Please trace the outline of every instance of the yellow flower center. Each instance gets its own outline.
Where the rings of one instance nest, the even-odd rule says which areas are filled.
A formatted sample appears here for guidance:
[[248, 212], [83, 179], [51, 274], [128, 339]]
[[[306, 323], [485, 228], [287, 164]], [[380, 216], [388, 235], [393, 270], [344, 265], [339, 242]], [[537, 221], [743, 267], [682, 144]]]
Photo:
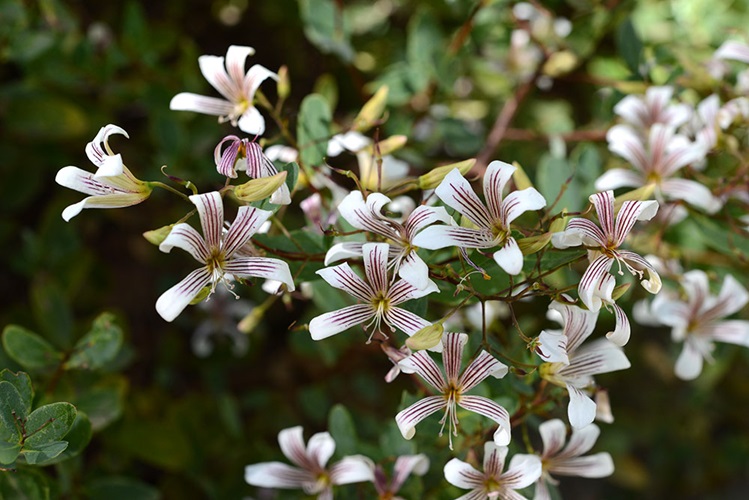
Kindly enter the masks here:
[[566, 383], [558, 376], [558, 372], [566, 365], [558, 362], [552, 363], [545, 362], [540, 365], [539, 370], [539, 374], [543, 379], [548, 381], [558, 386], [566, 387]]

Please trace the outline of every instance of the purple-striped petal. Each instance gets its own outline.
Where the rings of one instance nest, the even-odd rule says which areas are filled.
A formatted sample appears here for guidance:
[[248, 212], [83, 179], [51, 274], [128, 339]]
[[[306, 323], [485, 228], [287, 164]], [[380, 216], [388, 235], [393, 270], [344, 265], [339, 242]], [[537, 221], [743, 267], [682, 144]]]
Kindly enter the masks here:
[[500, 219], [505, 228], [509, 228], [510, 224], [518, 217], [527, 211], [532, 211], [539, 210], [546, 206], [546, 199], [534, 188], [530, 187], [523, 190], [510, 192], [501, 204], [501, 215]]
[[397, 232], [382, 214], [382, 210], [387, 204], [391, 202], [390, 198], [380, 193], [370, 193], [365, 201], [360, 191], [351, 191], [341, 202], [338, 206], [338, 210], [341, 216], [355, 228], [371, 232], [387, 238], [393, 238], [398, 236]]
[[346, 259], [362, 256], [362, 249], [363, 243], [345, 242], [343, 243], [338, 243], [334, 245], [327, 251], [324, 263], [326, 266], [333, 262]]
[[444, 348], [442, 356], [443, 358], [443, 364], [445, 371], [447, 382], [457, 383], [461, 364], [462, 355], [468, 336], [462, 333], [445, 332], [442, 338]]
[[230, 258], [238, 249], [243, 247], [268, 219], [273, 215], [272, 212], [248, 206], [241, 206], [235, 219], [224, 236], [222, 248], [226, 258]]
[[567, 338], [566, 352], [574, 352], [592, 333], [595, 328], [598, 316], [598, 312], [583, 309], [577, 306], [564, 304], [560, 302], [554, 301], [550, 304], [549, 309], [559, 312], [562, 317], [562, 322], [564, 334]]
[[[429, 278], [429, 269], [427, 265], [416, 252], [412, 250], [401, 259], [398, 269], [398, 275], [406, 282], [417, 289], [424, 290], [438, 291], [438, 287]], [[390, 294], [393, 295], [392, 288]]]
[[[626, 160], [641, 173], [647, 173], [651, 164], [650, 155], [646, 152], [642, 137], [631, 127], [628, 125], [619, 124], [614, 126], [607, 132], [606, 137], [610, 151]], [[596, 189], [603, 191], [622, 186], [598, 188], [601, 179], [596, 182]]]
[[614, 239], [615, 235], [616, 221], [614, 215], [614, 198], [613, 191], [609, 190], [591, 195], [588, 200], [594, 205], [604, 237], [603, 241], [607, 242]]
[[246, 98], [248, 102], [252, 102], [254, 98], [254, 95], [259, 87], [266, 79], [270, 78], [278, 81], [278, 75], [261, 65], [256, 64], [251, 66], [245, 77], [242, 88], [244, 97]]
[[720, 59], [725, 59], [734, 60], [746, 63], [749, 63], [749, 46], [743, 43], [736, 41], [725, 41], [714, 54], [714, 57]]
[[234, 82], [239, 83], [243, 82], [245, 75], [245, 66], [247, 57], [255, 54], [254, 48], [247, 46], [242, 46], [232, 45], [227, 49], [226, 60], [226, 66], [230, 79]]
[[599, 191], [614, 190], [623, 187], [631, 187], [635, 188], [644, 186], [647, 182], [645, 178], [640, 173], [629, 170], [615, 168], [607, 171], [595, 181], [595, 189]]
[[511, 439], [511, 429], [509, 415], [506, 410], [502, 406], [490, 399], [484, 397], [472, 395], [462, 395], [458, 401], [458, 405], [463, 408], [491, 419], [499, 425], [493, 436], [494, 443], [499, 446], [504, 446], [508, 445]]
[[231, 114], [234, 110], [234, 105], [230, 102], [224, 99], [205, 96], [192, 93], [183, 92], [176, 95], [171, 99], [169, 106], [171, 110], [189, 111], [216, 116], [226, 116]]
[[331, 336], [346, 330], [354, 326], [365, 322], [377, 314], [369, 304], [357, 304], [320, 315], [312, 319], [309, 324], [309, 330], [313, 340], [320, 340]]
[[100, 168], [109, 157], [115, 156], [108, 144], [108, 138], [115, 134], [124, 135], [127, 139], [129, 136], [125, 130], [118, 126], [112, 124], [108, 124], [100, 129], [94, 139], [85, 146], [85, 151], [90, 161]]
[[483, 190], [489, 212], [493, 220], [504, 220], [503, 203], [503, 198], [502, 193], [506, 184], [511, 178], [517, 168], [507, 163], [495, 160], [489, 164], [485, 173], [483, 183]]
[[201, 290], [211, 282], [211, 274], [206, 267], [202, 267], [192, 272], [185, 278], [177, 284], [162, 294], [157, 301], [155, 306], [158, 313], [164, 320], [169, 322], [173, 321], [198, 294]]
[[504, 364], [497, 360], [487, 352], [482, 350], [476, 358], [464, 371], [460, 377], [458, 384], [462, 392], [467, 392], [490, 376], [499, 379], [504, 377], [508, 372], [508, 367]]
[[447, 404], [446, 398], [439, 396], [429, 396], [422, 399], [398, 413], [395, 418], [397, 424], [402, 436], [406, 439], [411, 439], [415, 434], [415, 426], [425, 418], [444, 408]]
[[499, 479], [504, 468], [505, 460], [509, 450], [509, 448], [505, 446], [499, 446], [490, 441], [484, 444], [484, 455], [483, 462], [484, 476]]
[[[485, 474], [477, 470], [467, 463], [453, 457], [445, 466], [443, 471], [446, 479], [450, 484], [462, 489], [471, 489], [478, 488], [483, 489], [483, 483], [486, 478]], [[486, 498], [486, 493], [481, 490], [482, 496], [477, 498]]]
[[716, 301], [716, 305], [709, 310], [702, 314], [712, 318], [721, 318], [739, 311], [749, 302], [749, 292], [731, 275], [726, 275], [723, 282], [722, 286]]
[[608, 242], [606, 237], [601, 230], [596, 224], [589, 220], [581, 218], [575, 218], [570, 220], [565, 231], [552, 234], [552, 244], [557, 248], [563, 249], [569, 247], [582, 245], [591, 246], [606, 246]]
[[306, 455], [312, 462], [323, 469], [335, 451], [336, 445], [331, 435], [327, 432], [321, 432], [313, 435], [308, 441]]
[[695, 181], [686, 179], [666, 179], [661, 182], [660, 189], [663, 195], [672, 200], [682, 200], [693, 206], [700, 208], [710, 214], [716, 213], [723, 206], [723, 202], [719, 198], [715, 197], [707, 187]]
[[569, 394], [570, 400], [568, 407], [568, 416], [570, 424], [574, 428], [582, 428], [590, 424], [594, 421], [596, 412], [596, 403], [586, 394], [582, 390], [577, 388], [570, 384], [566, 385]]
[[448, 173], [447, 175], [436, 189], [437, 196], [447, 205], [456, 210], [480, 228], [490, 229], [492, 225], [492, 218], [488, 210], [484, 205], [476, 194], [468, 181], [461, 174], [457, 168]]
[[609, 453], [605, 452], [595, 454], [583, 457], [577, 457], [564, 460], [549, 467], [549, 472], [559, 475], [566, 476], [572, 476], [588, 478], [600, 478], [610, 476], [614, 471], [614, 463]]
[[577, 350], [570, 355], [570, 364], [559, 371], [559, 375], [570, 381], [578, 380], [582, 380], [586, 381], [594, 375], [630, 368], [630, 364], [621, 347], [605, 339], [598, 339], [587, 344]]
[[615, 329], [612, 331], [607, 333], [606, 336], [610, 341], [619, 346], [625, 346], [629, 339], [631, 331], [630, 324], [626, 314], [623, 309], [613, 303], [611, 305], [615, 314]]
[[600, 434], [600, 429], [596, 424], [592, 424], [580, 429], [573, 429], [569, 442], [563, 452], [558, 454], [556, 458], [559, 459], [566, 459], [583, 455], [592, 449], [596, 442]]
[[401, 279], [396, 282], [389, 290], [387, 296], [390, 300], [390, 305], [398, 305], [408, 300], [420, 298], [434, 292], [438, 292], [438, 288], [435, 283], [428, 279], [425, 287], [420, 289], [416, 287], [408, 281]]
[[[303, 436], [303, 428], [299, 426], [284, 429], [279, 433], [278, 438], [279, 446], [282, 452], [291, 462], [304, 469], [312, 469], [316, 464], [310, 462]], [[335, 443], [333, 443], [333, 448], [335, 447]]]
[[391, 307], [385, 311], [385, 321], [390, 325], [400, 329], [405, 333], [410, 336], [414, 334], [418, 331], [432, 324], [413, 313], [404, 309], [396, 307]]
[[314, 476], [311, 472], [279, 462], [268, 462], [245, 466], [245, 480], [248, 484], [264, 488], [295, 489], [301, 488], [304, 484], [315, 480]]
[[390, 485], [390, 492], [398, 492], [405, 481], [412, 473], [419, 476], [423, 476], [428, 470], [430, 462], [428, 457], [422, 453], [417, 455], [408, 455], [400, 456], [396, 459], [393, 470], [393, 474]]
[[219, 249], [223, 230], [224, 216], [223, 204], [221, 196], [217, 191], [213, 192], [190, 196], [190, 201], [196, 206], [200, 219], [207, 248], [211, 251]]
[[421, 230], [429, 225], [439, 222], [446, 224], [450, 224], [454, 221], [447, 212], [444, 207], [432, 207], [421, 205], [414, 209], [403, 224], [407, 235], [410, 241]]
[[568, 338], [560, 331], [552, 331], [542, 330], [538, 337], [538, 345], [536, 349], [537, 354], [542, 358], [544, 362], [551, 363], [558, 363], [569, 364], [568, 350], [567, 346]]
[[476, 229], [445, 225], [432, 225], [419, 232], [413, 239], [414, 246], [432, 250], [448, 247], [473, 248], [490, 248], [496, 245], [495, 239], [490, 231], [486, 230]]
[[331, 466], [330, 473], [331, 484], [340, 485], [364, 482], [370, 482], [374, 480], [374, 465], [370, 459], [361, 455], [354, 455], [345, 457]]
[[169, 234], [159, 246], [159, 248], [162, 252], [169, 253], [172, 248], [176, 247], [188, 252], [198, 261], [205, 264], [210, 255], [210, 251], [198, 231], [186, 223], [181, 223], [174, 226]]
[[252, 277], [270, 279], [279, 281], [285, 284], [288, 291], [291, 292], [295, 290], [293, 279], [288, 264], [280, 259], [257, 257], [242, 257], [232, 259], [226, 262], [223, 267], [224, 272], [231, 274], [238, 277], [247, 278]]
[[594, 312], [599, 311], [603, 301], [610, 302], [615, 283], [613, 279], [608, 279], [607, 276], [610, 276], [608, 272], [615, 260], [605, 255], [599, 255], [589, 266], [581, 278], [578, 289], [578, 293], [581, 300], [589, 310]]
[[566, 427], [562, 420], [558, 419], [553, 419], [542, 423], [539, 427], [539, 431], [543, 445], [543, 458], [547, 458], [555, 456], [561, 451], [565, 444], [567, 432]]
[[224, 57], [208, 55], [203, 55], [198, 58], [199, 68], [205, 79], [221, 94], [228, 100], [234, 103], [239, 103], [242, 99], [241, 89], [237, 82], [233, 82], [226, 71], [224, 61]]
[[329, 284], [335, 288], [342, 290], [351, 295], [363, 301], [370, 302], [376, 294], [369, 285], [352, 270], [348, 263], [344, 263], [337, 266], [329, 267], [321, 269], [316, 272], [319, 275]]
[[662, 286], [662, 282], [658, 273], [651, 263], [639, 255], [633, 252], [624, 250], [619, 250], [617, 253], [618, 257], [626, 262], [630, 266], [643, 274], [640, 284], [649, 292], [655, 294], [659, 292]]
[[611, 233], [612, 239], [617, 247], [622, 244], [634, 225], [636, 221], [644, 221], [649, 220], [657, 214], [658, 206], [658, 202], [653, 200], [647, 201], [625, 201], [619, 211], [616, 218], [616, 226], [615, 233]]
[[445, 390], [447, 383], [440, 369], [431, 357], [424, 351], [418, 351], [397, 363], [404, 373], [416, 373], [428, 383], [437, 390], [441, 392]]
[[375, 293], [380, 292], [387, 293], [389, 285], [387, 268], [388, 264], [389, 245], [386, 243], [367, 243], [362, 246], [364, 269], [372, 289]]
[[523, 454], [516, 454], [511, 458], [507, 471], [501, 476], [502, 482], [506, 488], [512, 490], [524, 488], [531, 485], [541, 477], [543, 470], [541, 459], [537, 455]]

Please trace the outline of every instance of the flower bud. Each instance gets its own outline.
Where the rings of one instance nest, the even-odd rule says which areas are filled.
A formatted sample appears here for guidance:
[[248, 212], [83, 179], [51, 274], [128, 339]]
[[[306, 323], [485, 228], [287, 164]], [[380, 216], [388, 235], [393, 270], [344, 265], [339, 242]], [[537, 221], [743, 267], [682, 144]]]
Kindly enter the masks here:
[[412, 336], [406, 340], [406, 345], [413, 351], [433, 348], [438, 345], [442, 338], [444, 332], [444, 328], [442, 324], [438, 322], [423, 328], [418, 331]]
[[460, 162], [438, 167], [433, 169], [429, 172], [418, 177], [419, 188], [423, 190], [434, 189], [439, 185], [448, 173], [457, 168], [460, 171], [461, 175], [465, 175], [476, 164], [476, 159], [470, 159]]
[[288, 73], [288, 68], [284, 65], [279, 68], [277, 75], [278, 75], [277, 86], [277, 91], [279, 99], [283, 100], [287, 98], [290, 93], [290, 83]]
[[407, 137], [403, 135], [395, 135], [368, 146], [361, 150], [371, 155], [376, 152], [381, 156], [387, 155], [403, 147], [407, 141]]
[[263, 200], [271, 196], [277, 189], [283, 185], [286, 179], [287, 173], [288, 172], [284, 171], [269, 177], [263, 177], [251, 180], [243, 184], [234, 187], [234, 193], [237, 198], [245, 202], [251, 202]]
[[521, 239], [517, 241], [519, 247], [524, 256], [536, 253], [545, 247], [550, 241], [552, 236], [551, 232], [540, 235]]
[[171, 225], [164, 226], [160, 228], [144, 232], [143, 237], [149, 242], [154, 245], [159, 246], [166, 238], [170, 233], [174, 224], [169, 224]]
[[372, 127], [381, 117], [385, 108], [388, 94], [388, 86], [382, 86], [375, 93], [364, 105], [354, 120], [353, 127], [354, 130], [365, 131]]
[[527, 174], [519, 163], [515, 161], [511, 164], [517, 169], [513, 173], [512, 177], [515, 184], [518, 190], [522, 190], [527, 188], [534, 187], [530, 179]]

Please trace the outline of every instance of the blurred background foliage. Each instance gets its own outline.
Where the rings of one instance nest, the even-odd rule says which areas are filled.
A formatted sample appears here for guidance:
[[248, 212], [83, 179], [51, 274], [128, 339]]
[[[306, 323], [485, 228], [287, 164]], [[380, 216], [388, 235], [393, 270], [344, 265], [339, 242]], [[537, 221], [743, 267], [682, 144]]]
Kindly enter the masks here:
[[[125, 210], [87, 211], [65, 224], [60, 211], [80, 196], [53, 183], [56, 171], [67, 164], [89, 169], [83, 147], [105, 123], [114, 123], [127, 130], [131, 138], [113, 138], [113, 146], [140, 179], [158, 179], [163, 164], [168, 174], [194, 181], [204, 192], [224, 185], [213, 164], [212, 150], [221, 137], [237, 131], [204, 115], [169, 111], [169, 99], [181, 90], [214, 95], [197, 68], [200, 54], [223, 55], [230, 44], [255, 46], [253, 61], [274, 70], [288, 66], [292, 92], [282, 114], [293, 125], [302, 98], [314, 91], [327, 99], [338, 127], [346, 128], [371, 93], [384, 84], [389, 86], [388, 117], [378, 134], [409, 136], [408, 145], [397, 153], [416, 172], [481, 154], [495, 118], [520, 88], [531, 82], [502, 144], [489, 158], [520, 162], [549, 200], [574, 170], [579, 175], [557, 206], [580, 210], [609, 157], [603, 135], [613, 120], [612, 106], [626, 93], [643, 91], [647, 84], [675, 83], [688, 71], [696, 99], [712, 90], [697, 68], [728, 35], [746, 35], [749, 18], [747, 3], [724, 0], [657, 1], [577, 0], [544, 1], [540, 8], [571, 21], [568, 37], [538, 32], [548, 54], [511, 53], [511, 31], [519, 22], [509, 1], [418, 0], [124, 1], [0, 0], [0, 238], [2, 267], [0, 325], [22, 325], [68, 356], [101, 311], [111, 311], [124, 334], [114, 358], [81, 371], [22, 366], [5, 350], [0, 353], [0, 368], [27, 369], [35, 382], [37, 402], [70, 401], [88, 414], [94, 435], [84, 453], [39, 470], [21, 466], [17, 473], [0, 472], [0, 498], [57, 498], [239, 498], [257, 494], [242, 478], [248, 463], [281, 459], [275, 438], [280, 429], [302, 424], [307, 434], [328, 428], [338, 440], [339, 454], [364, 453], [378, 460], [419, 449], [419, 443], [435, 440], [437, 420], [425, 422], [412, 443], [402, 440], [393, 420], [404, 391], [415, 391], [403, 376], [388, 386], [382, 380], [390, 365], [375, 343], [366, 345], [361, 335], [345, 334], [315, 344], [303, 326], [315, 313], [314, 304], [330, 310], [344, 298], [318, 281], [312, 302], [274, 300], [259, 325], [238, 345], [231, 335], [211, 335], [208, 349], [193, 337], [198, 325], [223, 315], [228, 302], [217, 297], [205, 308], [191, 307], [172, 324], [163, 323], [153, 308], [157, 296], [191, 270], [189, 258], [163, 255], [140, 235], [183, 216], [159, 191], [147, 203]], [[672, 370], [675, 352], [666, 329], [639, 328], [627, 350], [633, 369], [599, 378], [611, 395], [616, 423], [604, 426], [597, 448], [613, 453], [617, 471], [609, 481], [564, 480], [560, 491], [569, 498], [738, 498], [749, 486], [749, 353], [720, 345], [715, 360], [695, 383], [677, 381]], [[424, 481], [410, 480], [405, 497], [459, 496], [441, 477], [449, 452], [443, 445]], [[547, 325], [535, 305], [517, 308], [522, 328], [534, 335]], [[528, 387], [520, 377], [501, 381], [509, 410]], [[687, 228], [674, 236], [698, 254], [709, 246]], [[238, 293], [255, 305], [265, 302], [267, 294], [248, 285]], [[371, 497], [371, 484], [341, 489], [342, 497]], [[285, 219], [286, 227], [302, 227], [302, 216], [292, 210]], [[469, 417], [460, 422], [467, 433], [486, 423]], [[278, 129], [269, 122], [268, 143], [279, 141]], [[513, 329], [507, 319], [493, 327], [499, 334]], [[273, 99], [272, 84], [262, 88]]]

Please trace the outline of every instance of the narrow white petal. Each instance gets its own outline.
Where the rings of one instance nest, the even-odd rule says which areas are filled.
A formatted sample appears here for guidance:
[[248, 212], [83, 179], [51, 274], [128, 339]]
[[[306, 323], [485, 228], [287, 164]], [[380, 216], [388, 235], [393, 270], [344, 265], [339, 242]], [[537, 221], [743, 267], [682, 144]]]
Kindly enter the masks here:
[[603, 241], [606, 241], [615, 234], [614, 201], [613, 191], [609, 190], [591, 195], [588, 200], [594, 205], [599, 221], [602, 230], [605, 237]]
[[446, 400], [441, 396], [429, 396], [418, 401], [412, 405], [398, 413], [395, 418], [396, 422], [401, 433], [405, 439], [411, 439], [415, 434], [415, 426], [425, 418], [440, 410], [446, 406]]
[[568, 338], [560, 331], [550, 331], [542, 330], [538, 337], [539, 346], [535, 349], [544, 362], [569, 364], [568, 350], [567, 346]]
[[234, 110], [234, 105], [230, 102], [224, 99], [204, 96], [192, 93], [180, 93], [172, 98], [169, 105], [171, 110], [189, 111], [216, 116], [226, 116], [231, 114]]
[[210, 252], [202, 236], [191, 226], [185, 223], [181, 223], [174, 226], [169, 234], [159, 246], [159, 250], [166, 253], [170, 253], [171, 249], [176, 247], [188, 252], [197, 260], [202, 263], [206, 263], [209, 256]]
[[607, 171], [596, 180], [595, 185], [595, 189], [600, 191], [607, 190], [614, 190], [623, 187], [630, 187], [637, 188], [645, 185], [646, 181], [641, 174], [628, 170], [616, 168]]
[[571, 438], [568, 444], [562, 453], [558, 455], [558, 458], [567, 458], [580, 456], [591, 450], [600, 435], [600, 429], [596, 424], [591, 424], [579, 429], [573, 429]]
[[749, 347], [749, 321], [739, 320], [731, 320], [729, 321], [724, 321], [712, 324], [710, 330], [710, 337], [717, 341], [734, 344], [740, 346]]
[[319, 275], [329, 284], [335, 288], [342, 290], [355, 297], [363, 301], [370, 302], [375, 295], [375, 293], [369, 285], [352, 270], [348, 263], [344, 263], [337, 266], [329, 267], [321, 269], [316, 272]]
[[567, 431], [565, 425], [561, 419], [553, 419], [540, 424], [539, 429], [543, 445], [543, 457], [549, 457], [557, 455], [562, 449], [565, 443]]
[[345, 259], [353, 258], [362, 256], [362, 247], [363, 243], [343, 242], [345, 243], [337, 243], [330, 248], [326, 254], [325, 258], [324, 265], [328, 266], [330, 263]]
[[158, 313], [164, 320], [169, 322], [173, 321], [198, 294], [203, 288], [211, 282], [211, 275], [207, 268], [203, 267], [192, 272], [185, 278], [177, 284], [162, 294], [157, 301], [155, 306]]
[[553, 300], [548, 308], [560, 313], [562, 317], [563, 332], [567, 339], [567, 344], [566, 348], [568, 353], [576, 350], [594, 331], [598, 316], [598, 312], [586, 310], [574, 305], [567, 305]]
[[466, 489], [482, 488], [485, 475], [467, 463], [453, 457], [445, 466], [444, 471], [445, 479], [451, 484], [459, 488]]
[[469, 391], [474, 387], [490, 376], [499, 379], [504, 377], [508, 372], [508, 367], [496, 359], [487, 352], [482, 350], [479, 354], [463, 372], [458, 382], [458, 386], [465, 392]]
[[489, 164], [485, 173], [483, 183], [483, 189], [488, 208], [494, 220], [503, 220], [503, 199], [502, 192], [506, 184], [511, 178], [516, 168], [509, 164], [495, 160]]
[[675, 200], [681, 200], [685, 201], [689, 204], [699, 208], [710, 214], [717, 212], [722, 207], [723, 203], [719, 198], [715, 197], [707, 187], [695, 181], [684, 179], [667, 179], [662, 181], [660, 187], [663, 194], [670, 199]]
[[424, 351], [419, 351], [398, 362], [398, 366], [402, 369], [404, 373], [416, 373], [434, 388], [439, 391], [444, 391], [447, 384], [441, 371], [432, 358]]
[[532, 211], [539, 210], [546, 206], [546, 199], [534, 188], [530, 187], [523, 190], [510, 192], [501, 204], [501, 219], [506, 228], [518, 217], [527, 211]]
[[344, 198], [338, 206], [338, 210], [341, 216], [355, 228], [364, 230], [389, 238], [397, 237], [397, 233], [382, 214], [382, 210], [391, 200], [386, 196], [380, 193], [370, 193], [365, 201], [362, 194], [359, 190], [350, 193]]
[[249, 106], [239, 118], [237, 125], [242, 131], [248, 134], [257, 136], [262, 135], [265, 131], [265, 121], [262, 115], [257, 108], [253, 106]]
[[492, 218], [488, 210], [481, 201], [476, 194], [468, 181], [461, 174], [457, 168], [448, 173], [447, 175], [436, 189], [436, 193], [443, 202], [456, 210], [472, 222], [479, 227], [489, 229], [492, 225]]
[[563, 461], [553, 463], [549, 468], [549, 472], [559, 475], [589, 478], [600, 478], [610, 476], [614, 471], [614, 463], [609, 453], [605, 452], [601, 452], [590, 456], [570, 458]]
[[389, 284], [387, 268], [388, 268], [389, 245], [386, 243], [365, 243], [362, 247], [364, 266], [368, 281], [374, 292], [387, 292]]
[[703, 365], [703, 356], [701, 352], [693, 346], [691, 341], [687, 340], [684, 344], [683, 348], [677, 360], [675, 367], [675, 372], [676, 376], [683, 380], [692, 380], [697, 378], [701, 373]]
[[121, 155], [119, 154], [105, 156], [104, 158], [94, 175], [95, 178], [99, 179], [111, 177], [122, 176], [124, 172], [124, 167]]
[[307, 447], [307, 457], [320, 467], [324, 468], [328, 461], [335, 451], [336, 445], [331, 435], [327, 432], [321, 432], [313, 435], [308, 442]]
[[374, 316], [375, 312], [370, 305], [360, 304], [348, 306], [338, 310], [322, 314], [312, 319], [309, 324], [309, 330], [313, 340], [320, 340], [344, 331], [354, 326], [365, 322]]
[[612, 331], [607, 333], [606, 336], [610, 341], [619, 346], [624, 346], [629, 341], [631, 330], [630, 324], [626, 314], [622, 308], [615, 304], [611, 304], [615, 314], [615, 329]]
[[223, 238], [222, 249], [226, 257], [230, 258], [238, 249], [243, 247], [250, 239], [271, 216], [272, 212], [248, 206], [243, 206], [239, 208], [236, 218], [230, 226]]
[[227, 50], [226, 59], [226, 66], [229, 75], [232, 81], [239, 83], [243, 82], [245, 75], [245, 65], [247, 57], [255, 54], [255, 49], [248, 46], [231, 45]]
[[190, 201], [196, 206], [200, 219], [206, 244], [209, 250], [219, 249], [223, 230], [224, 216], [223, 204], [221, 196], [217, 191], [197, 195], [193, 195], [189, 197]]
[[405, 333], [410, 336], [414, 334], [418, 331], [430, 325], [431, 323], [411, 312], [401, 308], [396, 307], [392, 307], [385, 312], [385, 321], [389, 324], [401, 330]]
[[500, 267], [507, 273], [514, 276], [518, 274], [522, 271], [523, 261], [523, 255], [516, 241], [513, 237], [509, 237], [502, 248], [494, 252], [493, 258]]
[[295, 290], [293, 279], [288, 264], [280, 259], [257, 257], [241, 257], [232, 259], [226, 262], [223, 268], [225, 272], [238, 277], [247, 278], [252, 277], [270, 279], [282, 282], [286, 285], [288, 291], [291, 292]]
[[714, 54], [714, 57], [720, 59], [727, 59], [734, 60], [746, 63], [749, 63], [749, 46], [743, 43], [735, 41], [725, 41]]
[[291, 461], [302, 468], [306, 468], [310, 465], [308, 460], [306, 446], [303, 436], [303, 430], [302, 426], [295, 426], [293, 427], [284, 429], [279, 433], [278, 438], [279, 446], [283, 454]]
[[606, 277], [609, 276], [608, 272], [615, 260], [605, 255], [601, 255], [594, 260], [589, 266], [581, 278], [578, 289], [578, 293], [581, 300], [586, 306], [590, 310], [594, 312], [599, 310], [602, 304], [602, 299], [610, 301], [614, 283], [610, 283]]
[[658, 202], [653, 200], [646, 201], [625, 201], [617, 214], [616, 221], [616, 226], [615, 233], [610, 233], [615, 239], [616, 244], [620, 245], [629, 233], [636, 221], [646, 221], [652, 219], [658, 211]]
[[391, 286], [386, 296], [390, 299], [390, 305], [398, 305], [408, 300], [420, 298], [438, 291], [437, 285], [432, 281], [427, 279], [423, 288], [418, 288], [404, 279], [401, 279]]
[[314, 476], [310, 472], [279, 462], [268, 462], [264, 463], [245, 466], [245, 481], [251, 485], [266, 488], [295, 489], [301, 488], [304, 483], [314, 480]]
[[350, 131], [343, 134], [337, 134], [332, 137], [328, 143], [327, 156], [332, 157], [338, 156], [344, 151], [354, 152], [355, 153], [363, 149], [372, 143], [371, 139], [356, 131]]
[[446, 225], [431, 225], [420, 232], [413, 238], [413, 244], [418, 247], [433, 250], [448, 247], [473, 248], [491, 248], [496, 244], [490, 231]]
[[241, 89], [237, 83], [232, 81], [225, 69], [224, 61], [224, 57], [208, 55], [198, 57], [198, 61], [201, 72], [208, 82], [220, 93], [227, 99], [232, 102], [237, 103], [242, 100]]
[[435, 284], [429, 279], [429, 269], [426, 263], [419, 257], [415, 251], [412, 251], [401, 260], [398, 270], [398, 275], [406, 282], [418, 289], [426, 289]]
[[393, 468], [393, 474], [390, 485], [391, 491], [397, 492], [412, 473], [419, 476], [423, 476], [428, 470], [430, 463], [429, 458], [422, 453], [417, 455], [406, 455], [398, 457]]
[[502, 473], [505, 461], [509, 448], [505, 446], [499, 446], [490, 441], [484, 444], [484, 457], [483, 461], [484, 475], [498, 479]]
[[332, 465], [330, 472], [330, 478], [332, 483], [336, 485], [341, 485], [362, 482], [370, 482], [374, 480], [374, 465], [370, 459], [361, 455], [355, 455], [346, 457]]
[[591, 246], [606, 246], [608, 242], [606, 237], [598, 226], [590, 220], [579, 218], [575, 218], [570, 220], [565, 231], [552, 234], [552, 244], [557, 248], [565, 248], [582, 245]]
[[[642, 173], [648, 172], [651, 164], [651, 158], [645, 150], [645, 146], [641, 137], [633, 128], [628, 125], [615, 125], [606, 134], [607, 141], [611, 152], [625, 159], [635, 168]], [[596, 183], [596, 189], [600, 191], [615, 189], [622, 186], [599, 188], [600, 178]]]
[[536, 482], [542, 476], [542, 463], [540, 458], [536, 455], [524, 454], [516, 454], [511, 459], [507, 470], [502, 476], [503, 481], [507, 488], [514, 490], [524, 488]]
[[248, 102], [252, 102], [255, 93], [259, 87], [266, 79], [270, 78], [276, 80], [278, 79], [278, 75], [261, 65], [255, 63], [248, 71], [243, 84], [242, 91], [244, 96]]
[[662, 285], [661, 279], [654, 266], [641, 256], [633, 252], [622, 250], [618, 251], [618, 256], [629, 264], [633, 268], [644, 273], [644, 277], [640, 280], [640, 284], [649, 292], [656, 295], [660, 290]]
[[710, 312], [711, 317], [717, 318], [727, 316], [741, 310], [749, 301], [749, 293], [746, 288], [739, 283], [732, 275], [726, 275], [719, 293], [716, 306]]
[[570, 355], [570, 364], [560, 370], [560, 374], [568, 378], [589, 377], [595, 375], [629, 368], [630, 364], [622, 348], [610, 341], [605, 339], [597, 339], [578, 349]]
[[493, 436], [494, 443], [499, 446], [504, 446], [508, 445], [511, 439], [511, 429], [509, 415], [504, 407], [493, 401], [484, 397], [472, 395], [462, 395], [458, 402], [459, 406], [467, 410], [474, 412], [491, 419], [499, 425]]
[[569, 394], [570, 400], [568, 407], [568, 418], [573, 428], [582, 428], [592, 423], [595, 419], [596, 405], [594, 401], [581, 390], [567, 383], [567, 389]]
[[404, 227], [410, 239], [422, 229], [429, 225], [437, 222], [441, 222], [445, 224], [450, 224], [455, 223], [447, 212], [444, 207], [431, 207], [422, 205], [415, 208], [404, 223]]

